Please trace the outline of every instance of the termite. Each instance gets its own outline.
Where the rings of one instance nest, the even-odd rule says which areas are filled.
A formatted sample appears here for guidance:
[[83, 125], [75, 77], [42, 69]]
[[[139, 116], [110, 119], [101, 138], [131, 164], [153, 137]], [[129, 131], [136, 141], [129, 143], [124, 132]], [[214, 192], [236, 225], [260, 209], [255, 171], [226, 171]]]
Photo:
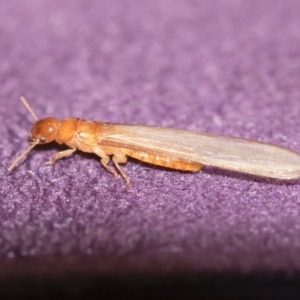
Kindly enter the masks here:
[[[53, 164], [59, 159], [72, 154], [77, 150], [95, 154], [100, 157], [101, 164], [118, 179], [120, 173], [129, 186], [130, 180], [119, 164], [126, 163], [128, 156], [139, 160], [148, 163], [173, 169], [196, 172], [206, 165], [259, 176], [285, 180], [300, 178], [300, 155], [296, 152], [287, 148], [272, 144], [248, 139], [208, 133], [150, 126], [110, 123], [87, 120], [76, 118], [70, 118], [59, 120], [53, 117], [47, 117], [39, 120], [24, 97], [20, 97], [22, 102], [36, 121], [30, 132], [30, 146], [17, 157], [13, 161], [7, 170], [11, 171], [24, 156], [38, 144], [44, 144], [55, 141], [59, 144], [66, 144], [70, 149], [56, 153], [47, 164]], [[108, 165], [111, 156], [117, 171]]]

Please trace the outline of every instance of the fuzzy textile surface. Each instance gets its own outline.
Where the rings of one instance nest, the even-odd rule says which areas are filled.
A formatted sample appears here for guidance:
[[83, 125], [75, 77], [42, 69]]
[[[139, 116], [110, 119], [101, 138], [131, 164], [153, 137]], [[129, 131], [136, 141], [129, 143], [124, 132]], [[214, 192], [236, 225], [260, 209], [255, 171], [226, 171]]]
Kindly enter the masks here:
[[35, 121], [18, 99], [21, 95], [25, 96], [38, 117], [54, 116], [61, 119], [73, 116], [93, 120], [150, 125], [211, 132], [272, 142], [300, 152], [300, 42], [299, 38], [300, 18], [300, 1], [253, 0], [198, 1], [188, 0], [116, 1], [0, 0], [0, 134], [1, 138], [0, 151], [0, 265], [8, 267], [18, 262], [35, 261], [34, 268], [49, 260], [76, 265], [76, 261], [89, 261], [88, 267], [114, 271], [120, 267], [109, 262], [123, 261], [119, 265], [123, 271], [148, 270], [154, 272], [181, 270], [250, 272], [255, 271], [300, 270], [300, 179], [289, 182], [268, 179], [207, 167], [197, 173], [182, 172], [154, 166], [130, 159], [124, 168], [132, 183], [129, 189], [122, 179], [117, 179], [103, 168], [95, 155], [77, 152], [51, 166], [43, 165], [55, 153], [65, 148], [54, 143], [34, 148], [10, 174], [7, 169], [11, 161], [28, 146], [28, 132]]

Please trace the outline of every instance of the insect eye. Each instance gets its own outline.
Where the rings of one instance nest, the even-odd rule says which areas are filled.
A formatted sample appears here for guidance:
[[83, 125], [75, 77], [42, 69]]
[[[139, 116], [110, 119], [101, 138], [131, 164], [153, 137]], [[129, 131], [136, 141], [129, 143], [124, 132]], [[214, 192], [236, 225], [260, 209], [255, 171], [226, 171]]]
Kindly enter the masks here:
[[44, 137], [40, 137], [39, 142], [42, 143], [46, 143], [46, 138]]

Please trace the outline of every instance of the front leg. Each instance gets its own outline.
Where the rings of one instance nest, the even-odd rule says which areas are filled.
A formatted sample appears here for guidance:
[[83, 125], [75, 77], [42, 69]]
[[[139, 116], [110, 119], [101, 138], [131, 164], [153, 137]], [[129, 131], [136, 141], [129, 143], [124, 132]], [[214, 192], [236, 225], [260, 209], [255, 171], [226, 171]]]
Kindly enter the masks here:
[[78, 148], [70, 148], [72, 149], [68, 149], [63, 151], [58, 152], [53, 156], [51, 160], [45, 163], [45, 165], [52, 165], [57, 161], [55, 160], [60, 159], [66, 156], [72, 155], [77, 149]]

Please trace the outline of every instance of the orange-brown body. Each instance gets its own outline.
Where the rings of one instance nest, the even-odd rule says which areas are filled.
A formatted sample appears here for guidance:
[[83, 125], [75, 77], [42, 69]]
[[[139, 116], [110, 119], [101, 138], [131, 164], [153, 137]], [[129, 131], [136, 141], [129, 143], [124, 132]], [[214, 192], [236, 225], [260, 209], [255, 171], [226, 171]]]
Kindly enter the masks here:
[[48, 164], [54, 164], [56, 160], [71, 154], [77, 150], [89, 153], [94, 153], [100, 157], [102, 165], [117, 178], [118, 176], [117, 172], [112, 168], [108, 164], [111, 155], [114, 164], [129, 185], [129, 179], [118, 163], [127, 163], [127, 155], [144, 162], [160, 166], [187, 171], [199, 171], [203, 166], [201, 163], [183, 159], [169, 155], [142, 150], [129, 144], [119, 144], [111, 142], [106, 138], [115, 134], [122, 134], [122, 124], [116, 124], [85, 120], [77, 118], [70, 118], [62, 120], [58, 120], [52, 117], [48, 117], [37, 121], [33, 126], [31, 132], [31, 140], [33, 143], [42, 144], [54, 141], [60, 144], [66, 144], [70, 149], [56, 153]]
[[287, 180], [300, 178], [300, 154], [287, 148], [268, 143], [216, 134], [150, 126], [108, 123], [72, 118], [61, 120], [51, 117], [39, 120], [23, 96], [21, 100], [36, 121], [31, 129], [31, 145], [18, 156], [11, 164], [7, 170], [11, 171], [28, 152], [37, 145], [55, 141], [60, 144], [66, 144], [70, 149], [56, 153], [48, 164], [53, 164], [58, 159], [72, 154], [77, 150], [90, 153], [94, 153], [100, 157], [102, 165], [111, 173], [118, 177], [116, 170], [108, 164], [111, 157], [115, 166], [129, 185], [129, 179], [119, 164], [127, 162], [127, 156], [149, 163], [170, 168], [189, 171], [198, 171], [205, 165], [266, 177]]

